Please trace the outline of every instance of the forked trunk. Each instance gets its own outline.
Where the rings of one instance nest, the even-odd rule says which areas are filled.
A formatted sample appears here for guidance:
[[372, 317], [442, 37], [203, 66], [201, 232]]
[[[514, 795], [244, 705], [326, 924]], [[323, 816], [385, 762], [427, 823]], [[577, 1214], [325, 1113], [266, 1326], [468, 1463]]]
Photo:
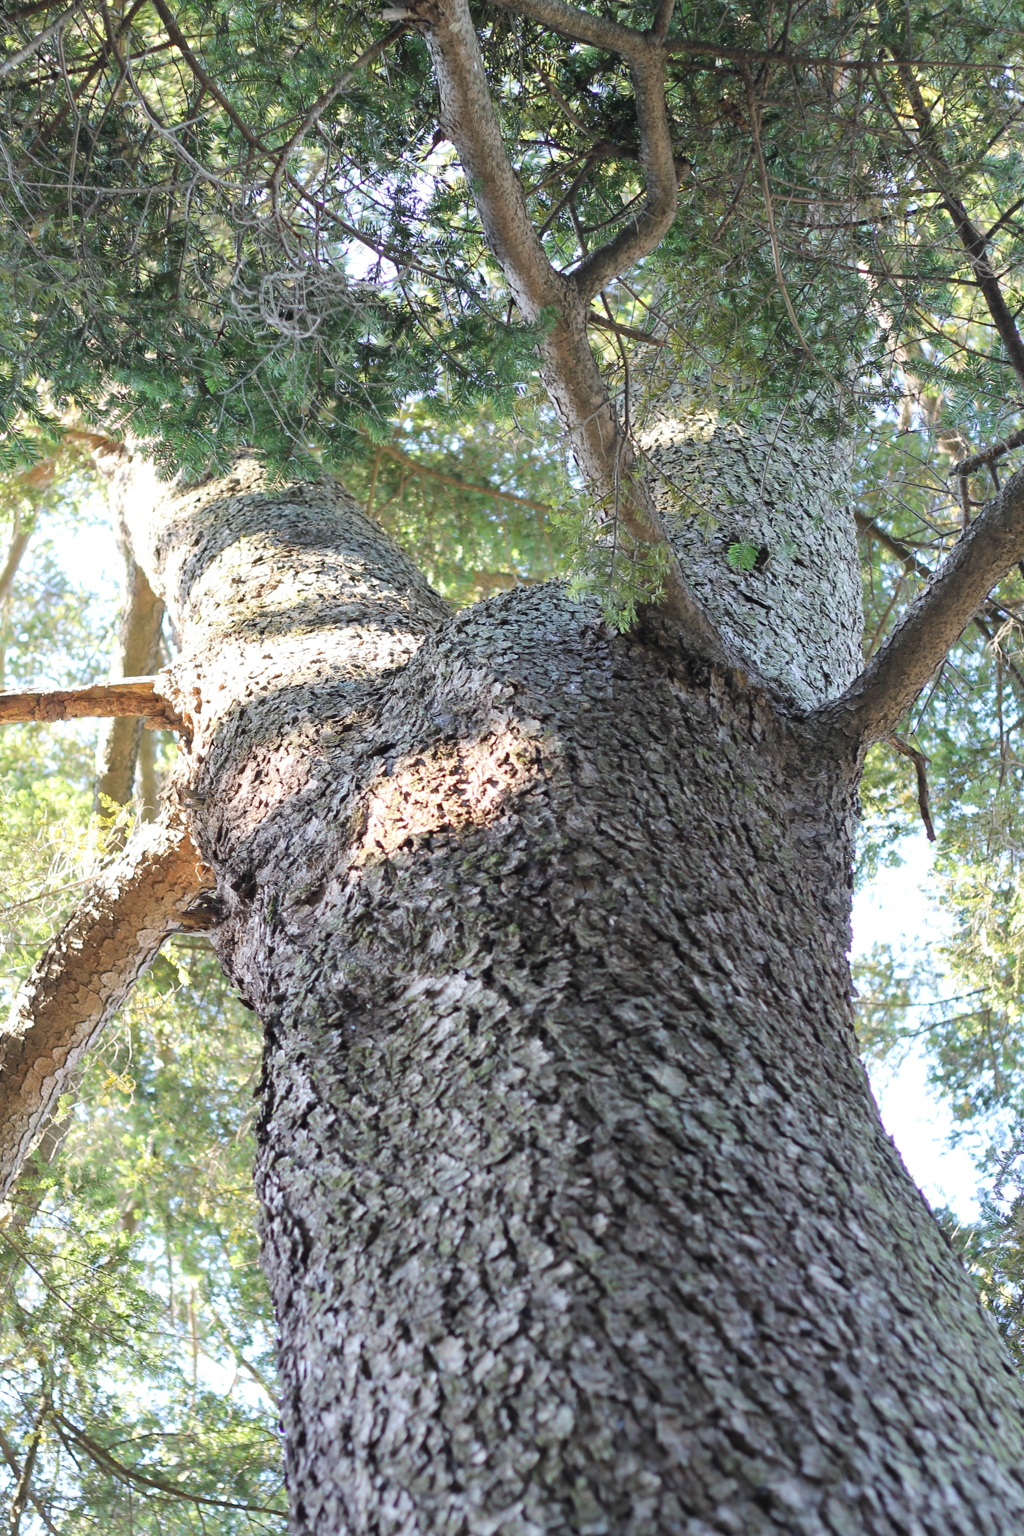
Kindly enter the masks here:
[[181, 641], [174, 702], [195, 730], [188, 765], [198, 840], [221, 882], [223, 961], [267, 1027], [259, 1160], [266, 1266], [278, 1314], [289, 1485], [296, 1533], [636, 1535], [1019, 1532], [1024, 1521], [1022, 1394], [991, 1327], [881, 1127], [853, 1046], [846, 958], [855, 761], [807, 732], [785, 701], [687, 655], [652, 627], [621, 638], [555, 585], [511, 592], [449, 618], [411, 566], [343, 496], [321, 485], [262, 495], [242, 474], [165, 501], [156, 521], [134, 512], [135, 552], [166, 602]]

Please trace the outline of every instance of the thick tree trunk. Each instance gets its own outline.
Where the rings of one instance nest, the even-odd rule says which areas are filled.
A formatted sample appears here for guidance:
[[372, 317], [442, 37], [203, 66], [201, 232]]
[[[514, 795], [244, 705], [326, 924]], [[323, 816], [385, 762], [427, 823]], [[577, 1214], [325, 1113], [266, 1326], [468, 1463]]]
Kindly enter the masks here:
[[258, 1178], [265, 1218], [265, 1262], [279, 1318], [287, 1459], [296, 1533], [610, 1534], [1019, 1533], [1024, 1521], [1024, 1397], [992, 1329], [882, 1129], [854, 1051], [846, 960], [854, 761], [741, 676], [694, 660], [655, 629], [617, 637], [557, 585], [516, 590], [449, 619], [412, 567], [339, 492], [312, 486], [265, 496], [245, 473], [129, 513], [136, 551], [182, 639], [171, 700], [195, 733], [188, 766], [197, 841], [220, 879], [222, 959], [267, 1028]]

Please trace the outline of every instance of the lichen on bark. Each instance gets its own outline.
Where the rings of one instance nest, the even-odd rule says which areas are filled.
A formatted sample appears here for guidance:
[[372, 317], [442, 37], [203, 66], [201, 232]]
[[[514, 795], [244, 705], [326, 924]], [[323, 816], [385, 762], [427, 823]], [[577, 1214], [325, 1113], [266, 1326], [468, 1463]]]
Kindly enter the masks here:
[[757, 423], [741, 422], [670, 393], [660, 397], [637, 439], [647, 462], [650, 488], [690, 586], [738, 655], [803, 708], [811, 708], [843, 693], [860, 671], [863, 627], [848, 443], [835, 442], [777, 416]]

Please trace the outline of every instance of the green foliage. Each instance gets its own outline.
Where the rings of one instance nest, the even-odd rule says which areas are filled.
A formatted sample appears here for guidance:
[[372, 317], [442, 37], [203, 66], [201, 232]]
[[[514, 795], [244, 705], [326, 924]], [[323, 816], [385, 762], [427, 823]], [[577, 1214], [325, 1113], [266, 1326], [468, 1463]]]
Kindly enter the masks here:
[[740, 572], [748, 572], [754, 569], [759, 557], [759, 547], [751, 543], [743, 541], [730, 544], [727, 550], [727, 558], [729, 566], [734, 570]]
[[428, 401], [411, 402], [401, 413], [390, 436], [373, 446], [372, 456], [353, 463], [344, 476], [346, 485], [409, 553], [444, 597], [459, 605], [519, 583], [546, 580], [564, 573], [568, 558], [556, 511], [567, 495], [561, 454], [549, 411], [530, 396], [522, 398], [512, 419], [504, 419], [483, 405], [457, 420], [439, 416]]
[[[612, 506], [595, 507], [562, 463], [561, 429], [537, 402], [536, 331], [516, 324], [451, 145], [440, 137], [426, 48], [414, 29], [397, 34], [365, 68], [343, 73], [384, 30], [364, 6], [180, 0], [173, 37], [151, 4], [84, 7], [0, 83], [0, 482], [10, 536], [32, 525], [32, 549], [0, 618], [5, 685], [84, 680], [102, 672], [108, 620], [66, 574], [55, 529], [89, 517], [83, 461], [68, 472], [81, 423], [151, 439], [165, 466], [203, 470], [250, 446], [283, 476], [337, 470], [457, 604], [499, 587], [565, 572], [623, 627], [663, 580], [663, 565], [621, 535]], [[1018, 386], [949, 217], [950, 187], [983, 230], [1011, 312], [1022, 307], [1020, 6], [961, 0], [940, 8], [818, 4], [780, 16], [774, 4], [677, 5], [673, 30], [724, 51], [674, 57], [668, 73], [670, 127], [681, 177], [681, 213], [659, 250], [601, 296], [593, 345], [624, 422], [635, 423], [666, 376], [738, 420], [812, 414], [818, 431], [852, 444], [857, 510], [885, 535], [864, 540], [868, 646], [875, 647], [959, 531], [961, 512], [945, 481], [954, 460], [1019, 426]], [[202, 949], [177, 946], [85, 1072], [58, 1157], [20, 1184], [0, 1236], [7, 1376], [0, 1397], [0, 1425], [17, 1466], [35, 1454], [32, 1490], [61, 1531], [281, 1529], [278, 1516], [191, 1502], [166, 1490], [241, 1504], [278, 1505], [266, 1298], [254, 1263], [247, 1113], [256, 1039]], [[861, 971], [863, 1043], [876, 1056], [921, 1039], [965, 1123], [997, 1111], [1020, 1123], [1021, 776], [1024, 682], [1018, 615], [1024, 584], [1010, 576], [904, 727], [928, 757], [948, 898], [960, 915], [940, 982], [879, 953]], [[503, 130], [548, 256], [562, 271], [627, 225], [643, 195], [632, 79], [621, 61], [493, 9], [476, 15]], [[8, 996], [103, 852], [103, 830], [90, 822], [91, 742], [85, 731], [36, 727], [2, 735], [5, 991]], [[889, 857], [918, 814], [910, 764], [879, 746], [865, 773], [865, 868]], [[1008, 1320], [1021, 1288], [1018, 1196], [969, 1241], [991, 1307]], [[4, 42], [8, 60], [31, 39], [44, 14], [23, 7]], [[828, 58], [828, 64], [737, 64], [729, 49]], [[738, 541], [728, 551], [733, 569], [752, 570], [760, 551]], [[215, 1365], [253, 1385], [213, 1392]], [[636, 9], [612, 0], [601, 13], [640, 26]], [[900, 72], [906, 54], [946, 62]]]
[[206, 948], [180, 944], [156, 962], [120, 1021], [89, 1060], [75, 1099], [59, 1124], [60, 1154], [48, 1167], [40, 1162], [19, 1183], [0, 1226], [0, 1290], [6, 1298], [0, 1328], [6, 1368], [0, 1394], [0, 1432], [22, 1468], [38, 1435], [31, 1485], [35, 1508], [68, 1535], [98, 1528], [119, 1532], [284, 1532], [273, 1366], [268, 1305], [258, 1267], [251, 1174], [251, 1092], [260, 1054], [258, 1037]]

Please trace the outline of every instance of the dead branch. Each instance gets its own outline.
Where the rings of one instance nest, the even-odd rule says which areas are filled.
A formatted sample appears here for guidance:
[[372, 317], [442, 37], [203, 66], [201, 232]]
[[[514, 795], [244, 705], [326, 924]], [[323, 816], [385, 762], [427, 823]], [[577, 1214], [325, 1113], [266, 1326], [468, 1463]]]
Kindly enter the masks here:
[[886, 739], [895, 751], [911, 760], [915, 766], [919, 810], [928, 841], [935, 842], [935, 833], [930, 808], [930, 795], [926, 771], [928, 759], [925, 755], [896, 734], [892, 732]]
[[1024, 554], [1024, 471], [1018, 470], [960, 537], [926, 587], [911, 604], [892, 634], [841, 698], [813, 712], [811, 718], [869, 745], [889, 735], [941, 664], [948, 651], [982, 607], [990, 591]]
[[[932, 116], [912, 67], [896, 58], [897, 74], [911, 108], [917, 129], [916, 138], [905, 130], [898, 116], [889, 108], [899, 130], [934, 174], [942, 204], [953, 225], [986, 303], [993, 323], [1006, 350], [1007, 357], [1019, 380], [1024, 384], [1024, 343], [988, 253], [989, 239], [972, 221], [955, 185], [955, 175], [945, 155]], [[882, 98], [888, 107], [888, 97], [882, 91]]]
[[1024, 428], [1019, 432], [1011, 432], [1009, 438], [1002, 438], [980, 453], [975, 453], [968, 459], [961, 459], [957, 464], [953, 464], [952, 473], [962, 483], [990, 464], [995, 464], [996, 459], [1001, 459], [1005, 453], [1012, 453], [1014, 449], [1022, 449], [1024, 445]]
[[[924, 563], [906, 546], [883, 529], [872, 519], [855, 510], [855, 519], [858, 530], [876, 541], [899, 561], [907, 572], [918, 576], [929, 582], [934, 574], [931, 568]], [[972, 622], [988, 645], [992, 645], [994, 639], [990, 624], [1001, 626], [1009, 619], [1015, 619], [1017, 615], [989, 599], [973, 617]], [[1007, 657], [1004, 662], [1024, 695], [1024, 674], [1016, 664]]]
[[83, 901], [37, 963], [15, 1001], [8, 1023], [0, 1034], [0, 1199], [7, 1193], [89, 1046], [126, 997], [169, 933], [212, 927], [212, 916], [197, 898], [212, 885], [212, 873], [203, 863], [182, 819], [138, 827], [119, 861], [96, 878]]
[[125, 677], [116, 681], [72, 689], [17, 693], [0, 693], [0, 724], [52, 722], [75, 718], [143, 717], [160, 728], [181, 731], [183, 724], [156, 690], [157, 677]]

